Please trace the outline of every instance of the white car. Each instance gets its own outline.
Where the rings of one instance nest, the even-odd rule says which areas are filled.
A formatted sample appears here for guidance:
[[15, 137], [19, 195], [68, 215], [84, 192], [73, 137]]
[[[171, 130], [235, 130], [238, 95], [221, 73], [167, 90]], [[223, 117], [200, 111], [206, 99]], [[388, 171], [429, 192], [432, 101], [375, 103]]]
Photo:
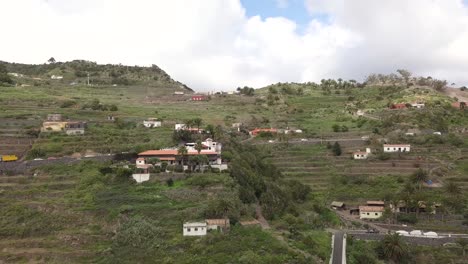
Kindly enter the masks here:
[[368, 140], [371, 138], [368, 136], [362, 136], [361, 139], [364, 140]]
[[269, 143], [274, 143], [276, 141], [272, 140], [268, 140]]
[[42, 158], [35, 158], [34, 161], [38, 161], [43, 160]]
[[307, 142], [309, 140], [304, 138], [303, 138], [302, 137], [301, 142]]

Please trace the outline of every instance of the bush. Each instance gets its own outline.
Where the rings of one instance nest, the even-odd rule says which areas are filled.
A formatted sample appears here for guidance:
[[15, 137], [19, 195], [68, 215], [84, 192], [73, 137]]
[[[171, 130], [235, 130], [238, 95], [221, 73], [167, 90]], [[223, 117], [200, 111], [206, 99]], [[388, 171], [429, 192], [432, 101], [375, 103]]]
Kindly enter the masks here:
[[67, 101], [63, 101], [60, 106], [60, 108], [68, 108], [76, 105], [76, 101], [70, 100], [65, 100]]
[[174, 180], [171, 178], [170, 178], [167, 180], [166, 181], [167, 186], [172, 187], [174, 184]]
[[180, 173], [184, 172], [184, 170], [183, 165], [178, 164], [178, 166], [177, 164], [174, 168], [174, 171]]
[[220, 169], [218, 168], [211, 168], [211, 172], [214, 173], [220, 173]]
[[415, 224], [418, 222], [416, 215], [412, 214], [407, 214], [401, 213], [397, 215], [397, 221], [404, 223]]
[[332, 147], [332, 151], [335, 156], [341, 156], [342, 152], [340, 144], [337, 142], [335, 142]]

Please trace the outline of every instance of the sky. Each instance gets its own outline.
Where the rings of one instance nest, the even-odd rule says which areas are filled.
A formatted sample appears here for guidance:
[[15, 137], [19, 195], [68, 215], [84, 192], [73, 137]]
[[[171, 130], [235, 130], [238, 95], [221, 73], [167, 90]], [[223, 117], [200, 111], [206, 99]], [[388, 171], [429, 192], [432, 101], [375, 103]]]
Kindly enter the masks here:
[[2, 35], [0, 43], [0, 60], [27, 63], [44, 63], [52, 56], [59, 61], [84, 59], [96, 62], [146, 66], [157, 64], [175, 79], [184, 83], [198, 91], [231, 90], [245, 85], [257, 88], [279, 82], [317, 82], [324, 78], [337, 78], [363, 80], [370, 73], [389, 73], [401, 68], [408, 69], [416, 75], [445, 79], [460, 86], [468, 84], [468, 4], [465, 0], [234, 0], [15, 0], [0, 0]]

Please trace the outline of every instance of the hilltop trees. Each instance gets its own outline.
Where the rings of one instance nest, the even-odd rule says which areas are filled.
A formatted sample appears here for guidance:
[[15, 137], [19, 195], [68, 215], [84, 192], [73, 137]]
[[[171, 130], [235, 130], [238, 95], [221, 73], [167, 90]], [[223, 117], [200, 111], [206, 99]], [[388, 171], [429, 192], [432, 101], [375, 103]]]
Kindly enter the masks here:
[[335, 142], [332, 147], [332, 151], [335, 156], [341, 156], [342, 152], [342, 150], [340, 144], [337, 142]]
[[2, 83], [7, 84], [11, 84], [15, 83], [13, 81], [8, 74], [8, 72], [6, 66], [2, 64], [0, 64], [0, 85], [1, 87]]
[[57, 63], [56, 62], [56, 61], [54, 57], [51, 57], [47, 62], [51, 64]]

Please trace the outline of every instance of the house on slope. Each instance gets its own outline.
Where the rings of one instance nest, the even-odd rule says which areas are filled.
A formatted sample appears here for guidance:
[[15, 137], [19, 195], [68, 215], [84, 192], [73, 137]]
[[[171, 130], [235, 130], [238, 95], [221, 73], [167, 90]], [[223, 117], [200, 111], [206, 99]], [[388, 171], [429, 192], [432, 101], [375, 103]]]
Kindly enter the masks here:
[[183, 224], [183, 236], [205, 236], [207, 233], [207, 223], [205, 222], [188, 222]]
[[405, 152], [410, 152], [410, 150], [411, 146], [408, 144], [384, 144], [383, 147], [383, 151], [386, 153]]
[[364, 152], [361, 151], [353, 152], [353, 159], [358, 160], [363, 160], [368, 158], [369, 154], [371, 154], [371, 150], [370, 148], [366, 148], [366, 151]]
[[203, 95], [195, 95], [191, 97], [191, 101], [207, 101], [207, 97]]
[[226, 218], [224, 219], [206, 219], [205, 222], [207, 223], [207, 227], [208, 231], [215, 230], [223, 232], [225, 232], [229, 231], [230, 227], [230, 220]]
[[425, 107], [425, 103], [419, 102], [414, 102], [412, 103], [411, 104], [412, 108], [421, 109]]
[[452, 102], [452, 107], [459, 109], [463, 109], [462, 110], [467, 108], [467, 102], [454, 102], [453, 104]]
[[86, 122], [78, 121], [74, 121], [72, 122], [66, 122], [65, 129], [65, 133], [68, 135], [84, 135], [87, 124]]
[[374, 220], [379, 218], [382, 217], [384, 210], [385, 210], [384, 207], [368, 206], [359, 206], [359, 218], [361, 219], [365, 219]]
[[278, 133], [278, 129], [272, 128], [256, 128], [248, 133], [252, 136], [256, 136], [261, 133], [267, 133], [276, 134]]
[[160, 121], [156, 118], [148, 118], [148, 119], [143, 121], [143, 125], [148, 128], [153, 128], [160, 127], [162, 126], [162, 122]]
[[395, 103], [397, 104], [392, 104], [390, 105], [390, 109], [396, 110], [401, 109], [399, 110], [403, 109], [406, 109], [407, 107], [406, 103]]

